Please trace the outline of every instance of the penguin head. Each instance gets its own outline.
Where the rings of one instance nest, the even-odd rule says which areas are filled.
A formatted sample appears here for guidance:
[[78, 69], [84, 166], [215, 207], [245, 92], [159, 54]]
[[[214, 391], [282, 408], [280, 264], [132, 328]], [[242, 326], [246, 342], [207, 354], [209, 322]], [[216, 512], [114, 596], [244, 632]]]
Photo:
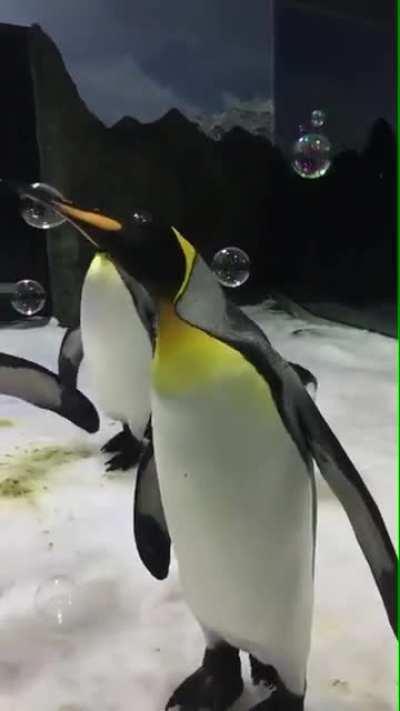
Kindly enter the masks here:
[[18, 183], [8, 183], [23, 198], [29, 198], [63, 216], [100, 252], [105, 252], [117, 265], [143, 285], [148, 292], [156, 301], [163, 300], [173, 301], [181, 288], [186, 276], [187, 268], [184, 250], [182, 246], [183, 240], [174, 228], [168, 226], [153, 215], [142, 210], [134, 209], [124, 215], [112, 214], [96, 208], [90, 208], [65, 200], [60, 200], [47, 190]]

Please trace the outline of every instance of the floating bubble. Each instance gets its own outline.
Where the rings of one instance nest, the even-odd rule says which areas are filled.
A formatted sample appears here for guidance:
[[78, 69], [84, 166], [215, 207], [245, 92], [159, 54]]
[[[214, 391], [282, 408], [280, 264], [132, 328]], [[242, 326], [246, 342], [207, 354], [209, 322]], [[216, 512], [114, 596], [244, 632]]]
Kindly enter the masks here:
[[214, 256], [212, 260], [211, 267], [214, 273], [221, 284], [226, 287], [235, 288], [244, 284], [248, 279], [250, 275], [250, 260], [248, 255], [242, 249], [235, 247], [227, 247], [218, 251]]
[[307, 128], [306, 124], [303, 123], [298, 125], [298, 131], [299, 135], [303, 135], [307, 133]]
[[32, 316], [38, 313], [43, 307], [46, 301], [46, 292], [42, 285], [36, 281], [28, 279], [24, 279], [16, 283], [14, 287], [11, 299], [11, 303], [13, 307], [17, 312], [26, 316]]
[[293, 157], [292, 164], [293, 168], [297, 174], [304, 178], [311, 179], [316, 179], [324, 176], [328, 170], [331, 164], [331, 144], [328, 138], [322, 134], [310, 133], [300, 137], [295, 143], [293, 147]]
[[[52, 209], [29, 197], [22, 196], [20, 209], [22, 217], [29, 226], [45, 230], [62, 225], [66, 220], [66, 218], [58, 214]], [[38, 199], [41, 193], [46, 192], [52, 197], [59, 199], [64, 200], [63, 195], [56, 189], [44, 183], [32, 183], [31, 188], [38, 191]]]
[[311, 116], [311, 125], [315, 128], [319, 129], [320, 128], [325, 124], [326, 120], [326, 115], [324, 111], [317, 109], [316, 109], [312, 111]]
[[61, 575], [57, 575], [45, 581], [38, 586], [35, 596], [35, 605], [38, 615], [51, 627], [58, 629], [65, 628], [70, 623], [73, 618], [73, 611], [74, 593], [75, 585], [67, 576]]
[[133, 219], [137, 225], [144, 225], [149, 224], [153, 222], [153, 217], [151, 213], [147, 211], [143, 210], [135, 210], [133, 213]]

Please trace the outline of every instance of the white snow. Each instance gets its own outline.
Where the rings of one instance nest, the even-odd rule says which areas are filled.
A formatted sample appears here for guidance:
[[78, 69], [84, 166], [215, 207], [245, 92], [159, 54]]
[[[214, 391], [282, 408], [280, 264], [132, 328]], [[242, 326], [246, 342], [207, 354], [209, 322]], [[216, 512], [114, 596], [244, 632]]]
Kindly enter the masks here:
[[[39, 473], [40, 492], [30, 499], [0, 498], [0, 711], [161, 711], [178, 683], [197, 667], [203, 653], [201, 633], [181, 597], [175, 563], [168, 579], [162, 583], [153, 579], [138, 559], [132, 536], [132, 472], [106, 477], [100, 447], [119, 426], [104, 420], [101, 432], [91, 437], [57, 416], [8, 397], [0, 396], [0, 479], [21, 471], [23, 453]], [[319, 533], [317, 559], [315, 618], [306, 711], [392, 711], [395, 706], [395, 645], [380, 599], [340, 505], [322, 482], [319, 486]], [[305, 322], [261, 306], [247, 310], [264, 327], [273, 344], [284, 356], [310, 368], [319, 379], [317, 403], [365, 479], [379, 505], [391, 535], [395, 536], [395, 342], [385, 337], [341, 326]], [[0, 329], [0, 351], [27, 357], [54, 370], [63, 331], [52, 321], [47, 327], [27, 330]], [[65, 576], [71, 585], [71, 606], [64, 607], [64, 623], [58, 626], [51, 616], [52, 608], [43, 611], [43, 599], [55, 576]], [[70, 450], [71, 461], [59, 467], [34, 463], [35, 449], [49, 446]], [[249, 682], [247, 663], [245, 667], [246, 692], [233, 711], [245, 711], [263, 697]], [[86, 375], [83, 367], [79, 385], [85, 390]]]

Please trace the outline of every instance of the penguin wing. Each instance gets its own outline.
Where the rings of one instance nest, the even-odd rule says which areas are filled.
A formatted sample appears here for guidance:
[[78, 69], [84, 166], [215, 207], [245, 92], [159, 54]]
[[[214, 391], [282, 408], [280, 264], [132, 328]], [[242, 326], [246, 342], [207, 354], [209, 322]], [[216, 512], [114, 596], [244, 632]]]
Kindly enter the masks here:
[[301, 381], [304, 386], [312, 397], [315, 399], [318, 387], [318, 382], [316, 377], [309, 370], [302, 366], [296, 363], [290, 362], [289, 364], [297, 374]]
[[144, 327], [147, 332], [153, 348], [155, 347], [156, 333], [156, 326], [155, 328], [156, 316], [155, 309], [152, 301], [148, 293], [141, 284], [123, 269], [119, 264], [114, 264], [121, 278], [129, 292], [133, 301], [137, 313]]
[[297, 412], [311, 453], [318, 465], [321, 474], [341, 503], [347, 515], [359, 544], [370, 567], [383, 601], [393, 631], [397, 636], [395, 602], [397, 557], [379, 509], [360, 475], [329, 426], [311, 399], [304, 392], [298, 394]]
[[81, 329], [78, 327], [68, 329], [65, 333], [61, 345], [58, 358], [58, 371], [61, 381], [66, 385], [75, 388], [77, 384], [78, 373], [83, 357], [83, 347], [81, 333]]
[[96, 409], [88, 399], [77, 389], [64, 384], [59, 377], [42, 366], [25, 359], [11, 355], [0, 353], [0, 394], [11, 396], [23, 400], [43, 409], [53, 411], [90, 433], [96, 432], [99, 428], [99, 419]]
[[169, 571], [171, 542], [162, 505], [152, 441], [149, 441], [142, 455], [138, 468], [136, 484], [134, 507], [134, 533], [139, 556], [146, 567], [155, 578], [162, 580], [166, 578]]

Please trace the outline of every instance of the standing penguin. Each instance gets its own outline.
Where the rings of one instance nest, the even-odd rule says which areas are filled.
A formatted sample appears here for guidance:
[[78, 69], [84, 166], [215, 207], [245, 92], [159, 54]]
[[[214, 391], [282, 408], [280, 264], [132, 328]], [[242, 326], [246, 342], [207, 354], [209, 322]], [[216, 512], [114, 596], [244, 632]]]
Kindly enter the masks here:
[[[202, 665], [174, 692], [166, 709], [225, 711], [242, 693], [239, 649], [249, 652], [254, 680], [273, 686], [273, 694], [251, 711], [303, 711], [313, 603], [316, 514], [316, 495], [312, 464], [314, 460], [344, 508], [375, 579], [393, 629], [395, 625], [395, 585], [396, 555], [379, 511], [360, 476], [290, 365], [275, 351], [262, 331], [226, 298], [218, 282], [191, 245], [176, 230], [156, 223], [139, 224], [134, 218], [103, 215], [43, 196], [43, 201], [75, 224], [101, 249], [148, 290], [158, 307], [156, 347], [152, 371], [152, 413], [154, 446], [163, 508], [176, 553], [185, 597], [204, 632], [206, 648]], [[142, 500], [149, 510], [148, 487], [140, 486], [136, 510], [137, 526], [140, 530]], [[139, 548], [154, 543], [154, 526], [136, 533]], [[157, 527], [157, 538], [163, 540], [163, 526]], [[28, 188], [20, 191], [30, 196]]]
[[[154, 325], [155, 319], [154, 308], [147, 293], [137, 281], [113, 264], [108, 255], [100, 251], [92, 260], [83, 284], [81, 302], [81, 326], [67, 330], [61, 344], [58, 361], [59, 376], [66, 385], [76, 388], [79, 368], [84, 356], [99, 405], [109, 417], [123, 422], [123, 429], [102, 447], [103, 451], [116, 454], [107, 463], [107, 470], [124, 469], [137, 465], [141, 452], [143, 436], [150, 412], [150, 366], [155, 339]], [[297, 364], [292, 364], [311, 394], [316, 394], [317, 380], [308, 370]], [[136, 219], [145, 224], [147, 214], [136, 210]]]
[[[100, 253], [94, 257], [84, 281], [81, 302], [81, 327], [67, 329], [61, 344], [58, 361], [58, 370], [61, 381], [70, 387], [76, 388], [79, 368], [85, 354], [91, 379], [100, 405], [107, 415], [122, 422], [124, 428], [103, 446], [102, 451], [116, 453], [107, 463], [107, 470], [127, 469], [136, 465], [142, 452], [144, 427], [149, 421], [150, 366], [155, 340], [155, 314], [149, 297], [136, 281], [116, 268], [106, 254]], [[291, 363], [311, 395], [315, 396], [317, 389], [317, 380], [309, 370], [298, 364]], [[110, 378], [109, 368], [119, 376]], [[122, 318], [115, 318], [115, 312], [121, 313]], [[128, 294], [132, 298], [130, 303], [127, 298]], [[148, 427], [145, 434], [151, 434]]]
[[140, 284], [116, 268], [105, 253], [97, 253], [91, 262], [83, 284], [81, 300], [81, 327], [67, 330], [63, 339], [59, 354], [59, 375], [62, 381], [72, 387], [76, 386], [79, 367], [84, 356], [97, 404], [111, 418], [122, 422], [124, 429], [103, 446], [103, 451], [115, 454], [107, 463], [107, 470], [126, 469], [137, 464], [142, 447], [142, 440], [150, 413], [150, 367], [152, 356], [153, 324], [153, 312], [150, 300], [146, 292]]

